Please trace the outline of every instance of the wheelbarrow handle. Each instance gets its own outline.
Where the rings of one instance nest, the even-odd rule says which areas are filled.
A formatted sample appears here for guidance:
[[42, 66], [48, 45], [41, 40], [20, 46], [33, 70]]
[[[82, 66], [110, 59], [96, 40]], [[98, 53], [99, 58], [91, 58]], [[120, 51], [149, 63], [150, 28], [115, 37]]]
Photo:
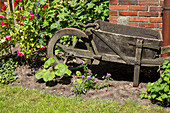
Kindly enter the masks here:
[[99, 29], [99, 24], [97, 23], [90, 23], [86, 24], [80, 23], [78, 25], [86, 28], [90, 27], [94, 27], [94, 29]]

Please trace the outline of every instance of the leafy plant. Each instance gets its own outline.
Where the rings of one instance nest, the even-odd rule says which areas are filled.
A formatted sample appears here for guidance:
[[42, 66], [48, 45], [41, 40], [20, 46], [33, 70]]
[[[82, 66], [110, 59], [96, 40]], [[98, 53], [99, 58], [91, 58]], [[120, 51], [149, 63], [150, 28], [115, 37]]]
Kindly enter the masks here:
[[104, 87], [108, 87], [109, 86], [108, 83], [109, 80], [112, 80], [111, 75], [112, 74], [108, 74], [103, 78], [105, 82], [106, 83], [102, 85], [95, 82], [95, 77], [98, 75], [94, 75], [90, 72], [89, 71], [88, 66], [87, 68], [87, 63], [86, 65], [83, 61], [82, 64], [82, 66], [84, 70], [82, 74], [80, 71], [76, 71], [76, 75], [79, 77], [74, 81], [72, 81], [73, 86], [72, 89], [75, 93], [79, 95], [83, 93], [84, 94], [86, 93], [88, 89], [100, 89]]
[[66, 76], [70, 76], [72, 72], [68, 69], [67, 65], [63, 64], [65, 63], [61, 63], [57, 64], [54, 68], [54, 72], [52, 69], [52, 71], [48, 69], [51, 65], [52, 66], [55, 61], [55, 59], [53, 58], [49, 58], [44, 64], [44, 69], [42, 69], [35, 74], [35, 77], [39, 79], [39, 78], [43, 78], [43, 79], [45, 82], [50, 81], [55, 77], [55, 75], [59, 76], [63, 75]]
[[9, 83], [17, 79], [17, 76], [15, 76], [15, 70], [14, 63], [12, 58], [11, 58], [7, 60], [3, 59], [0, 61], [0, 83], [5, 84]]
[[[62, 2], [59, 0], [15, 0], [14, 7], [15, 5], [15, 11], [13, 12], [8, 12], [8, 8], [5, 4], [1, 10], [0, 15], [1, 24], [0, 25], [1, 30], [0, 31], [0, 42], [5, 42], [3, 41], [7, 42], [7, 46], [2, 46], [2, 43], [0, 43], [0, 55], [2, 55], [6, 50], [7, 54], [13, 45], [14, 47], [18, 41], [20, 43], [19, 48], [21, 48], [21, 51], [18, 51], [18, 56], [22, 57], [25, 59], [31, 59], [35, 60], [31, 63], [37, 62], [36, 61], [40, 54], [45, 52], [46, 46], [49, 39], [58, 29], [69, 27], [79, 27], [77, 23], [82, 23], [87, 24], [85, 23], [93, 22], [98, 19], [107, 20], [108, 20], [108, 0], [93, 0], [89, 1], [83, 0], [74, 0], [70, 1], [66, 0]], [[84, 28], [81, 29], [85, 30]], [[45, 56], [44, 53], [43, 56]]]
[[142, 92], [140, 96], [142, 98], [146, 98], [152, 100], [158, 101], [167, 106], [170, 106], [170, 62], [168, 61], [164, 61], [164, 62], [162, 66], [162, 67], [159, 68], [158, 71], [162, 71], [161, 74], [160, 78], [156, 81], [157, 82], [151, 83], [149, 82], [147, 85], [147, 90], [143, 91]]

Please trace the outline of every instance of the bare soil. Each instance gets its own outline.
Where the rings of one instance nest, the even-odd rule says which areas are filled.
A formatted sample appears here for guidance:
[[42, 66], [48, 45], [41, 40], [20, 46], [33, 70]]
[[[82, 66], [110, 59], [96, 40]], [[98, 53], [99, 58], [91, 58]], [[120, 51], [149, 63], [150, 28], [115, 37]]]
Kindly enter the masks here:
[[[147, 82], [152, 82], [156, 81], [159, 77], [159, 73], [157, 71], [158, 67], [150, 68], [146, 67], [142, 67], [140, 75], [140, 83], [139, 87], [136, 88], [132, 87], [133, 81], [133, 66], [125, 65], [116, 63], [106, 62], [100, 62], [100, 64], [90, 66], [91, 72], [98, 75], [96, 79], [97, 83], [101, 84], [105, 82], [101, 79], [103, 75], [106, 75], [106, 73], [111, 73], [114, 80], [108, 82], [110, 86], [108, 88], [98, 89], [94, 89], [87, 91], [87, 95], [79, 95], [84, 99], [94, 99], [112, 101], [116, 101], [119, 103], [123, 103], [126, 101], [132, 101], [141, 104], [151, 106], [156, 106], [150, 100], [144, 99], [140, 99], [140, 97], [141, 91], [146, 89], [146, 86]], [[45, 93], [53, 94], [59, 96], [72, 97], [76, 95], [71, 90], [72, 85], [71, 82], [76, 77], [73, 75], [69, 77], [58, 78], [52, 81], [45, 83], [42, 79], [38, 79], [34, 76], [37, 71], [43, 67], [38, 68], [34, 68], [27, 65], [23, 65], [23, 66], [17, 68], [16, 71], [18, 78], [15, 82], [12, 83], [12, 85], [17, 85], [22, 86], [29, 89], [35, 89], [41, 91]]]

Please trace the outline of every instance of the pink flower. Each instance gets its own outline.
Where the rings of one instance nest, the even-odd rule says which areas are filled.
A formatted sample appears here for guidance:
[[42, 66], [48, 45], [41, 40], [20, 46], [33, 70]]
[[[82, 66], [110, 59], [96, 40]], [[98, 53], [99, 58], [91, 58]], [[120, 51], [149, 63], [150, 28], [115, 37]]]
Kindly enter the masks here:
[[4, 16], [2, 15], [0, 15], [0, 18], [4, 18]]
[[23, 25], [23, 22], [21, 22], [20, 25]]
[[34, 14], [32, 13], [31, 13], [28, 15], [32, 17], [29, 18], [30, 20], [34, 18]]
[[1, 21], [3, 27], [4, 26], [8, 26], [8, 25], [7, 21]]
[[42, 50], [43, 50], [47, 47], [44, 45], [39, 48]]
[[2, 7], [1, 12], [3, 12], [7, 7], [7, 5], [6, 4]]
[[26, 16], [23, 16], [22, 19], [25, 19]]
[[25, 56], [24, 55], [24, 53], [23, 53], [18, 50], [17, 49], [17, 53], [19, 57]]
[[44, 5], [43, 8], [44, 9], [48, 8], [49, 6], [48, 5]]
[[9, 40], [10, 40], [12, 39], [8, 36], [10, 35], [6, 35], [6, 39]]

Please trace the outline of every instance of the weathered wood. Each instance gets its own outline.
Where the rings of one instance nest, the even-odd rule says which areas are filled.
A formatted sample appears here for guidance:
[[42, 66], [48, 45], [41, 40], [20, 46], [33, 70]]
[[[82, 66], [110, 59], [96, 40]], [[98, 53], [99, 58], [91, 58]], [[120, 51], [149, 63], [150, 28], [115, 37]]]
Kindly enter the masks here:
[[[50, 40], [48, 44], [47, 50], [47, 54], [49, 58], [52, 57], [56, 60], [55, 61], [54, 65], [57, 65], [59, 62], [60, 64], [60, 62], [56, 56], [55, 57], [54, 52], [55, 48], [54, 50], [57, 41], [62, 37], [67, 35], [76, 36], [78, 37], [76, 38], [81, 38], [83, 41], [83, 38], [86, 38], [88, 41], [88, 36], [82, 31], [78, 29], [74, 28], [64, 28], [66, 29], [62, 29], [55, 33], [51, 39]], [[65, 62], [67, 59], [68, 58], [65, 58]], [[75, 46], [75, 45], [76, 44], [72, 45]]]
[[163, 41], [161, 34], [162, 33], [154, 30], [152, 30], [150, 29], [137, 27], [125, 25], [117, 24], [112, 23], [103, 21], [102, 20], [98, 20], [94, 22], [97, 23], [100, 25], [100, 29], [101, 31], [105, 31], [113, 33], [126, 35], [131, 36], [141, 37], [145, 37], [151, 39], [159, 39]]
[[161, 48], [161, 54], [170, 53], [170, 45], [162, 47]]
[[105, 38], [99, 34], [99, 33], [94, 30], [91, 31], [98, 37], [96, 38], [98, 38], [109, 48], [118, 55], [128, 64], [130, 64], [130, 63], [122, 51], [120, 51], [116, 44], [114, 43], [116, 42], [112, 42], [108, 40], [105, 40], [108, 38]]
[[139, 81], [140, 69], [140, 65], [141, 61], [140, 63], [141, 59], [142, 47], [143, 40], [137, 39], [136, 46], [136, 51], [135, 62], [136, 60], [134, 67], [134, 75], [133, 82], [133, 86], [136, 87], [139, 85]]
[[[95, 31], [103, 37], [106, 41], [115, 45], [117, 46], [115, 47], [119, 49], [119, 51], [123, 52], [124, 56], [127, 57], [135, 57], [135, 45], [132, 45], [134, 42], [135, 44], [137, 39], [142, 39], [144, 40], [143, 44], [146, 45], [152, 45], [152, 47], [157, 48], [157, 49], [147, 48], [143, 48], [142, 55], [142, 59], [154, 59], [158, 55], [160, 50], [157, 50], [161, 47], [162, 41], [160, 39], [156, 39], [141, 37], [126, 35], [113, 33], [105, 31], [97, 30], [93, 30]], [[117, 55], [108, 45], [101, 40], [95, 35], [93, 35], [93, 38], [97, 48], [98, 48], [99, 53], [105, 53], [110, 54]]]

